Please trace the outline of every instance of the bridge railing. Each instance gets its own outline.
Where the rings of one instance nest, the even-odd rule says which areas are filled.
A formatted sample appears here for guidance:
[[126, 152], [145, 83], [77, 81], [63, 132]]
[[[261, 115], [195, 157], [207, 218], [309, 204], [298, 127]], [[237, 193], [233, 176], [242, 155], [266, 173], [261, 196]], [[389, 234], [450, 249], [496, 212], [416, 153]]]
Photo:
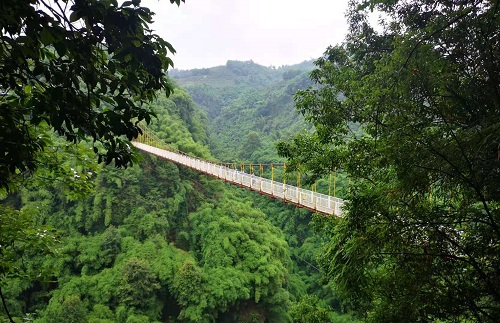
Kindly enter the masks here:
[[342, 216], [342, 207], [345, 202], [341, 199], [312, 191], [257, 176], [253, 174], [249, 174], [226, 166], [219, 165], [200, 159], [158, 148], [137, 142], [132, 142], [136, 147], [142, 150], [176, 163], [181, 164], [201, 172], [224, 180], [262, 193], [311, 210], [329, 215]]

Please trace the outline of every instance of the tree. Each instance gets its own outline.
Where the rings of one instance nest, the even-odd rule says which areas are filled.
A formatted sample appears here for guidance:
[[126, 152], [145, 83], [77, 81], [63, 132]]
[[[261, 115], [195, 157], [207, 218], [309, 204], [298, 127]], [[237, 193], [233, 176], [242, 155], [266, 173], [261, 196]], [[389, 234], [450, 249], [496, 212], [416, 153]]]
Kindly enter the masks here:
[[[126, 1], [119, 5], [117, 0], [32, 0], [28, 1], [1, 1], [0, 6], [0, 110], [0, 187], [10, 188], [14, 175], [32, 172], [37, 167], [37, 156], [49, 143], [44, 133], [52, 129], [71, 143], [91, 138], [93, 142], [93, 148], [99, 159], [107, 164], [113, 162], [117, 166], [126, 166], [134, 162], [133, 153], [123, 136], [130, 140], [139, 134], [138, 122], [142, 120], [148, 122], [156, 114], [143, 103], [152, 101], [160, 89], [168, 94], [173, 90], [166, 76], [166, 69], [174, 64], [167, 55], [175, 53], [172, 46], [148, 28], [154, 14], [149, 9], [140, 6], [140, 0]], [[178, 5], [185, 0], [169, 0]]]
[[331, 321], [329, 318], [329, 309], [325, 308], [318, 304], [320, 300], [315, 296], [306, 295], [298, 302], [292, 307], [291, 311], [291, 315], [294, 322], [304, 322], [316, 323], [327, 322]]
[[[329, 48], [316, 63], [317, 69], [310, 74], [318, 86], [296, 93], [296, 106], [316, 128], [315, 134], [279, 144], [281, 154], [295, 160], [302, 156], [301, 166], [309, 166], [317, 173], [326, 173], [333, 167], [342, 168], [351, 179], [345, 217], [337, 222], [325, 221], [331, 237], [320, 260], [327, 275], [335, 284], [347, 305], [373, 321], [463, 320], [494, 321], [500, 316], [500, 122], [500, 62], [499, 3], [495, 1], [409, 1], [351, 0], [348, 14], [349, 34], [343, 44]], [[376, 31], [367, 18], [372, 9], [381, 13], [381, 31]], [[304, 153], [315, 157], [320, 154], [329, 158], [303, 160]], [[353, 125], [360, 125], [362, 133], [353, 131]]]
[[243, 140], [243, 144], [241, 145], [240, 152], [238, 156], [241, 160], [251, 160], [251, 155], [255, 152], [261, 148], [262, 144], [261, 137], [260, 139], [259, 133], [258, 133], [254, 131], [249, 131]]
[[[47, 275], [47, 269], [39, 259], [35, 259], [37, 254], [43, 254], [49, 259], [53, 259], [54, 254], [56, 253], [57, 237], [55, 233], [47, 227], [34, 224], [28, 213], [16, 210], [8, 206], [0, 204], [0, 272], [0, 298], [2, 303], [0, 313], [0, 318], [4, 312], [10, 323], [14, 321], [9, 311], [9, 305], [13, 305], [7, 298], [5, 294], [5, 287], [8, 287], [8, 281], [14, 281], [14, 288], [26, 280], [45, 279]], [[28, 259], [31, 260], [28, 264]]]
[[250, 205], [239, 200], [237, 196], [225, 196], [219, 200], [215, 206], [210, 204], [203, 205], [198, 211], [189, 215], [190, 222], [193, 227], [191, 234], [191, 249], [198, 262], [199, 266], [188, 261], [179, 270], [174, 279], [173, 291], [183, 308], [179, 317], [191, 321], [203, 320], [236, 321], [244, 321], [247, 316], [254, 316], [274, 322], [287, 321], [286, 311], [289, 301], [289, 294], [285, 287], [288, 277], [287, 265], [289, 260], [286, 242], [279, 230], [266, 221], [262, 212], [252, 209]]
[[118, 294], [120, 301], [130, 307], [134, 307], [139, 310], [153, 310], [153, 312], [160, 312], [161, 306], [158, 306], [156, 299], [156, 294], [161, 287], [154, 272], [151, 269], [147, 261], [135, 258], [129, 258], [125, 264], [123, 270], [121, 285]]
[[87, 318], [88, 312], [85, 306], [78, 296], [68, 296], [61, 305], [59, 314], [56, 319], [63, 322], [74, 323], [80, 323], [87, 322]]

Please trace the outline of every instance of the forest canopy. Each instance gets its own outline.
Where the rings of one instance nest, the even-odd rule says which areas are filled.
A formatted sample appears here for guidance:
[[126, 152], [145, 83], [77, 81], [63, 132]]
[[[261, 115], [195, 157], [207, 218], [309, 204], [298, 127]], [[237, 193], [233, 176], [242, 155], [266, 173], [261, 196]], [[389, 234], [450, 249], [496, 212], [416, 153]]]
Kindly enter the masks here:
[[[322, 256], [322, 267], [348, 306], [369, 320], [379, 322], [453, 320], [495, 321], [500, 315], [500, 125], [500, 17], [498, 1], [426, 1], [351, 0], [348, 13], [349, 33], [342, 44], [328, 48], [310, 75], [317, 85], [298, 92], [295, 98], [297, 107], [315, 127], [315, 133], [308, 137], [302, 136], [279, 145], [280, 153], [318, 173], [327, 173], [334, 167], [347, 173], [351, 181], [345, 220], [325, 225], [331, 236]], [[380, 25], [372, 26], [370, 17], [374, 11], [380, 15]], [[360, 125], [362, 132], [353, 132], [352, 125]]]

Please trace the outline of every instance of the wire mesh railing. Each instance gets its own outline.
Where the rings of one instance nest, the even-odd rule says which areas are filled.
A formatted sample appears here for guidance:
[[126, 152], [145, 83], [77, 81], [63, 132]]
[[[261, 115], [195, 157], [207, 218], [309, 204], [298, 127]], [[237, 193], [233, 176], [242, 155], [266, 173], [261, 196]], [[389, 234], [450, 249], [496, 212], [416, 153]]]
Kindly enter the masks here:
[[175, 163], [191, 168], [200, 172], [249, 189], [256, 191], [274, 198], [280, 199], [288, 203], [327, 215], [342, 216], [342, 208], [345, 200], [291, 185], [272, 180], [229, 167], [226, 165], [221, 165], [176, 151], [165, 144], [149, 130], [143, 128], [143, 133], [133, 144], [139, 149]]

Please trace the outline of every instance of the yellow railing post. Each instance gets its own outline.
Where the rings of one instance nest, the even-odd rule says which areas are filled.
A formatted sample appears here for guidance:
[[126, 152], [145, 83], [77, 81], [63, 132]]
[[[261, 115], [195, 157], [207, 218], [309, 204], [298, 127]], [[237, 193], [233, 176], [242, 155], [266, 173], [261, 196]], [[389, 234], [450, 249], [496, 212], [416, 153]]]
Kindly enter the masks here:
[[274, 164], [271, 164], [271, 194], [274, 195]]
[[317, 200], [316, 193], [317, 187], [317, 183], [315, 182], [312, 187], [313, 196], [313, 200], [314, 210], [317, 210]]
[[284, 170], [283, 179], [283, 199], [285, 202], [286, 198], [286, 163], [284, 163], [283, 166]]
[[283, 164], [284, 171], [283, 180], [283, 184], [287, 185], [286, 184], [286, 163]]
[[336, 186], [337, 172], [335, 167], [334, 172], [334, 195], [332, 196], [336, 197]]

